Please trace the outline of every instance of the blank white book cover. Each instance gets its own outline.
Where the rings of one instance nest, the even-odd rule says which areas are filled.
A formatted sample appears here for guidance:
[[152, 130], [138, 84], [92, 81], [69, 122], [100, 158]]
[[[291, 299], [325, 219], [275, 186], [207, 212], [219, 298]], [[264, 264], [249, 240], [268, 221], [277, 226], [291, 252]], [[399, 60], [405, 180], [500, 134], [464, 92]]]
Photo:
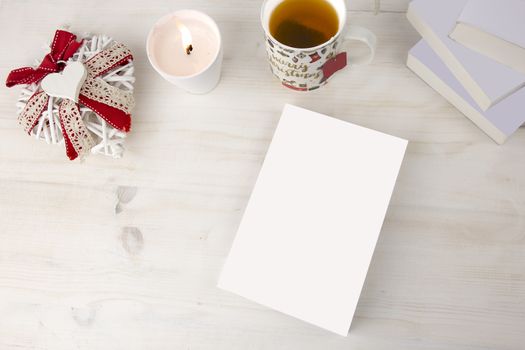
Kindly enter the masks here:
[[407, 145], [405, 140], [287, 104], [283, 112], [221, 275], [218, 286], [258, 303], [344, 336], [348, 333]]

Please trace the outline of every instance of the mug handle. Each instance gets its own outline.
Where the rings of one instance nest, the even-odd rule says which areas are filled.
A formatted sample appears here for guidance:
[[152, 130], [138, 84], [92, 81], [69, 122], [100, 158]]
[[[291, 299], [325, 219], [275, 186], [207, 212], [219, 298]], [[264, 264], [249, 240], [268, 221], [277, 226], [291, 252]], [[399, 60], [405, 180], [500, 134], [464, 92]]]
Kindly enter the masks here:
[[348, 65], [364, 65], [368, 64], [372, 62], [375, 56], [376, 47], [377, 43], [377, 38], [375, 34], [369, 30], [363, 27], [354, 25], [349, 25], [347, 28], [345, 38], [344, 36], [344, 41], [347, 42], [351, 40], [356, 40], [362, 42], [367, 45], [370, 51], [369, 55], [358, 60], [348, 60]]

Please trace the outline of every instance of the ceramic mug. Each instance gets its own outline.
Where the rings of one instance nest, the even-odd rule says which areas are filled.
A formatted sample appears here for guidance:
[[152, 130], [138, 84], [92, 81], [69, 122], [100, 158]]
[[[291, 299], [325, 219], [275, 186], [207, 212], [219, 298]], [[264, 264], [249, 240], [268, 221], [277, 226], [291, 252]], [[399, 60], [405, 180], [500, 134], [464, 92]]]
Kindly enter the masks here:
[[[348, 62], [352, 65], [367, 64], [374, 59], [377, 37], [368, 29], [353, 25], [346, 26], [347, 10], [345, 0], [326, 0], [335, 8], [339, 21], [338, 32], [330, 39], [324, 43], [310, 48], [296, 48], [285, 45], [277, 41], [271, 34], [269, 28], [270, 18], [274, 9], [282, 2], [287, 0], [265, 0], [261, 9], [261, 22], [265, 35], [265, 45], [270, 66], [273, 73], [285, 87], [300, 91], [307, 91], [314, 90], [325, 84], [334, 73], [345, 67]], [[347, 62], [347, 52], [341, 50], [345, 43], [352, 40], [356, 40], [365, 43], [368, 47], [370, 52], [368, 56], [358, 60]]]

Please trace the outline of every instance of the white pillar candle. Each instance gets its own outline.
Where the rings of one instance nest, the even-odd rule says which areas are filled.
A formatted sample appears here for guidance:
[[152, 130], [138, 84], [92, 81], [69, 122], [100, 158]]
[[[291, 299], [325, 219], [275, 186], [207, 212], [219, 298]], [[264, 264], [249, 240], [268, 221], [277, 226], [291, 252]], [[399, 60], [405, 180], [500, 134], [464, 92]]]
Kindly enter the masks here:
[[208, 93], [219, 83], [223, 52], [220, 32], [216, 23], [207, 15], [201, 12], [193, 10], [180, 10], [165, 16], [158, 20], [149, 33], [147, 41], [147, 53], [151, 64], [160, 75], [170, 82], [192, 93]]

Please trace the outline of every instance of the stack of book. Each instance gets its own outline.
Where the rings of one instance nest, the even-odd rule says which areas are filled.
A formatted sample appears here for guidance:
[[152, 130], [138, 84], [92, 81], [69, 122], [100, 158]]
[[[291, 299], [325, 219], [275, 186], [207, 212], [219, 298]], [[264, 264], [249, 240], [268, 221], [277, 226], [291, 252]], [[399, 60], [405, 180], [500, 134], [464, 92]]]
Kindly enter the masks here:
[[413, 0], [410, 5], [407, 14], [408, 19], [423, 38], [409, 52], [407, 66], [457, 108], [496, 142], [500, 145], [525, 122], [525, 0]]

